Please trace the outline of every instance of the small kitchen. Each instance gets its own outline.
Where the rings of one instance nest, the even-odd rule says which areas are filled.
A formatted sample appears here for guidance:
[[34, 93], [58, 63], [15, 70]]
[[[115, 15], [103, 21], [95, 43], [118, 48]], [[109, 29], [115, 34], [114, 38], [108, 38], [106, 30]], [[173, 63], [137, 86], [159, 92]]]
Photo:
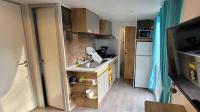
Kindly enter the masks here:
[[199, 36], [200, 24], [200, 17], [194, 17], [189, 14], [196, 14], [199, 16], [199, 7], [195, 0], [152, 0], [154, 1], [145, 0], [79, 0], [0, 0], [0, 34], [1, 44], [0, 48], [1, 52], [0, 57], [1, 81], [0, 88], [0, 112], [97, 112], [161, 112], [165, 111], [174, 112], [195, 112], [199, 111], [199, 100], [200, 88], [199, 90], [200, 74], [199, 56], [200, 42]]
[[[109, 90], [116, 79], [118, 70], [118, 57], [116, 52], [112, 51], [113, 48], [108, 47], [107, 45], [112, 44], [117, 44], [116, 38], [112, 36], [112, 24], [109, 20], [100, 19], [98, 15], [85, 8], [75, 8], [69, 9], [62, 7], [62, 11], [63, 9], [67, 13], [63, 13], [63, 23], [67, 23], [63, 29], [64, 29], [66, 56], [66, 66], [67, 76], [69, 83], [69, 94], [70, 110], [76, 106], [92, 108], [98, 108], [106, 94]], [[107, 43], [100, 45], [99, 41], [107, 41]]]
[[200, 19], [199, 6], [196, 0], [102, 0], [0, 0], [0, 59], [0, 69], [1, 73], [0, 90], [0, 112], [104, 112], [171, 112], [196, 112], [200, 110], [200, 61], [199, 57], [200, 51]]
[[[120, 78], [131, 81], [130, 85], [133, 89], [135, 87], [144, 88], [148, 88], [148, 83], [150, 75], [151, 68], [152, 52], [152, 44], [153, 20], [145, 20], [137, 21], [137, 25], [128, 25], [130, 24], [120, 26], [120, 27], [124, 26], [124, 36], [120, 37], [120, 40], [112, 35], [113, 31], [112, 22], [104, 19], [100, 19], [98, 15], [91, 11], [85, 8], [73, 8], [69, 9], [62, 7], [63, 12], [63, 23], [66, 23], [63, 28], [65, 41], [66, 65], [67, 78], [69, 83], [68, 87], [69, 95], [69, 107], [71, 111], [75, 107], [80, 107], [93, 108], [98, 109], [106, 95], [116, 80]], [[119, 42], [120, 43], [125, 41], [127, 42], [118, 47]], [[124, 70], [119, 71], [119, 64]], [[119, 49], [124, 49], [120, 54]], [[123, 33], [120, 28], [118, 32]], [[119, 55], [124, 55], [121, 57], [117, 56]], [[127, 33], [126, 30], [131, 30]], [[121, 73], [124, 75], [120, 77]]]

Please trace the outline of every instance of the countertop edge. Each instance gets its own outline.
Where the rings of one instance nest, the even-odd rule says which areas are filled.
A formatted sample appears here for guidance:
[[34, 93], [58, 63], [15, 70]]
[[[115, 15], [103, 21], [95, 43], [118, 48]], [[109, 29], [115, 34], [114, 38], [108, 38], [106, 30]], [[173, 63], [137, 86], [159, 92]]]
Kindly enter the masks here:
[[107, 66], [111, 63], [117, 59], [118, 59], [118, 56], [117, 56], [113, 58], [104, 63], [96, 68], [83, 68], [77, 69], [79, 68], [75, 66], [75, 65], [71, 67], [65, 69], [67, 73], [68, 71], [71, 72], [85, 72], [92, 73], [96, 73], [100, 70], [106, 66]]

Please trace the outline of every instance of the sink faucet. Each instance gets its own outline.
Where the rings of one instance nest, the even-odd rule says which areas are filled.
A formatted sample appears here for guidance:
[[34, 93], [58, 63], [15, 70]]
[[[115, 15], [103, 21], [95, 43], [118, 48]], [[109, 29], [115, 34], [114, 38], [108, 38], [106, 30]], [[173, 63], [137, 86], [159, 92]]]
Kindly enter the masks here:
[[88, 54], [87, 59], [90, 64], [92, 62], [92, 58], [91, 57], [93, 56], [89, 55]]

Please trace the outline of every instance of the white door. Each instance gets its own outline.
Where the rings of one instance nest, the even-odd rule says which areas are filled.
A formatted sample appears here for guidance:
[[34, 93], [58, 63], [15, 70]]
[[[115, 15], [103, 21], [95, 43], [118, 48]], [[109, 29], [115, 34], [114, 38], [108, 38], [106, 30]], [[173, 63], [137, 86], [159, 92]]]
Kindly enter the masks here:
[[148, 88], [148, 85], [151, 72], [152, 56], [136, 56], [136, 70], [135, 83], [135, 87]]
[[56, 20], [56, 15], [55, 8], [38, 8], [36, 11], [36, 16], [38, 29], [39, 41], [41, 53], [41, 56], [44, 61], [43, 65], [44, 69], [45, 91], [46, 89], [47, 104], [50, 106], [56, 107], [62, 109], [64, 109], [64, 99], [62, 91], [62, 87], [61, 74], [59, 60], [59, 52], [57, 39]]
[[0, 90], [0, 112], [27, 112], [32, 110], [37, 107], [36, 106], [35, 100], [32, 87], [31, 78], [29, 74], [29, 69], [28, 69], [26, 53], [25, 40], [25, 39], [22, 16], [21, 12], [20, 5], [15, 4], [10, 2], [0, 0], [0, 5], [0, 57]]

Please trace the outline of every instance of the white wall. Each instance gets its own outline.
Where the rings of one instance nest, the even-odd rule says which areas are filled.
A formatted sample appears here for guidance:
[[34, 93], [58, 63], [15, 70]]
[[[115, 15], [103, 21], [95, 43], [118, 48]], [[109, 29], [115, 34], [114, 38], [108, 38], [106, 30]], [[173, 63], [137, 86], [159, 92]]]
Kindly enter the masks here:
[[118, 57], [118, 65], [119, 65], [118, 67], [117, 78], [121, 77], [120, 76], [120, 42], [122, 41], [120, 37], [121, 36], [120, 31], [121, 27], [128, 26], [137, 26], [137, 21], [135, 20], [127, 22], [113, 21], [112, 22], [112, 35], [117, 39], [113, 40], [109, 40], [105, 39], [99, 40], [100, 39], [96, 40], [96, 47], [98, 48], [103, 45], [105, 45], [109, 47], [109, 48], [108, 52], [115, 53], [117, 56], [118, 54], [119, 59]]
[[199, 3], [200, 5], [200, 0], [184, 0], [183, 10], [182, 17], [182, 22], [189, 20], [196, 17], [200, 16], [200, 8]]

